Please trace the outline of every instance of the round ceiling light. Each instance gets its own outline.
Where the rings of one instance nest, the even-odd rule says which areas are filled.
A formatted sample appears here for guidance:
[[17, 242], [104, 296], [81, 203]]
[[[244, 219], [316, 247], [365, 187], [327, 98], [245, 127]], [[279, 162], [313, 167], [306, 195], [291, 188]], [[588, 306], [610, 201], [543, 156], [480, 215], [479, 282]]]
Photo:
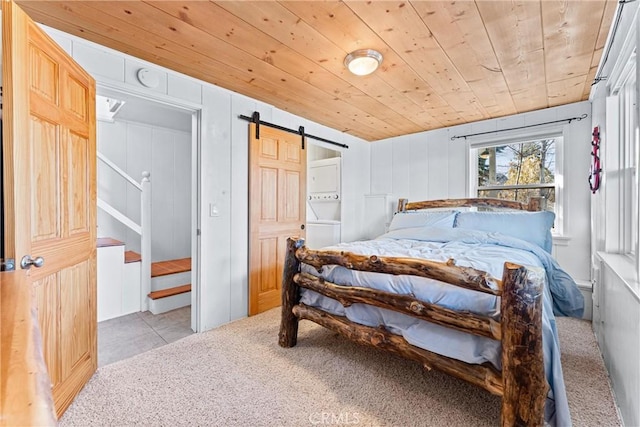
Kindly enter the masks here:
[[383, 59], [382, 54], [376, 50], [368, 49], [361, 49], [349, 53], [345, 58], [344, 63], [348, 70], [355, 75], [364, 76], [373, 73], [380, 65]]

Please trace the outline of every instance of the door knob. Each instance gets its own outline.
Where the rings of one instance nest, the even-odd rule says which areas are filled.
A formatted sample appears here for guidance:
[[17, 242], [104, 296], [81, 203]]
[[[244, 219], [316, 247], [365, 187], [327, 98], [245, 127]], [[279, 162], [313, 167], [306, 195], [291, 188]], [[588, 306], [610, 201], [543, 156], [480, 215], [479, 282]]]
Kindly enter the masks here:
[[30, 269], [32, 265], [38, 268], [42, 267], [44, 264], [44, 258], [40, 256], [33, 258], [29, 255], [25, 255], [21, 260], [20, 265], [22, 269]]

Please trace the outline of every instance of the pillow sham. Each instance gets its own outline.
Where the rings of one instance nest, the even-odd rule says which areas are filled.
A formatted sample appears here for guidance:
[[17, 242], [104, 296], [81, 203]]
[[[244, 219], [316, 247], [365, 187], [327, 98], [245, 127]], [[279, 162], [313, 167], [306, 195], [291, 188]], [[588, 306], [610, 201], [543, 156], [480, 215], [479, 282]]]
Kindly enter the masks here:
[[523, 240], [536, 245], [551, 253], [552, 247], [552, 242], [551, 229], [553, 225], [555, 217], [554, 213], [549, 211], [531, 212], [494, 212], [482, 211], [480, 212], [461, 212], [457, 215], [454, 227], [500, 233]]
[[431, 226], [436, 226], [448, 228], [453, 228], [456, 215], [456, 211], [448, 210], [446, 211], [419, 211], [399, 212], [395, 214], [389, 226], [388, 232], [389, 231], [405, 228]]

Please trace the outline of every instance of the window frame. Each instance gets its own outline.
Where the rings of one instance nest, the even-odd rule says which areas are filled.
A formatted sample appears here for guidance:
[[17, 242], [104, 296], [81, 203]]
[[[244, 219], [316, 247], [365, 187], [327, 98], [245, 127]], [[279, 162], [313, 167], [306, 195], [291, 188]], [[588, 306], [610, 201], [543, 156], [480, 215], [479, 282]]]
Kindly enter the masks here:
[[[606, 101], [606, 128], [605, 143], [606, 155], [602, 162], [605, 172], [605, 181], [610, 181], [605, 187], [605, 198], [607, 205], [614, 205], [618, 208], [616, 212], [605, 211], [605, 251], [623, 255], [633, 262], [636, 272], [640, 271], [640, 233], [638, 225], [640, 214], [639, 155], [640, 97], [639, 77], [640, 69], [637, 64], [637, 51], [636, 28], [632, 30], [625, 41], [618, 60], [609, 77], [607, 86], [608, 94]], [[630, 104], [630, 97], [635, 101], [635, 105]]]
[[[477, 158], [480, 152], [486, 148], [495, 146], [536, 141], [542, 139], [557, 138], [555, 150], [555, 171], [554, 175], [555, 205], [556, 222], [552, 234], [555, 244], [559, 241], [567, 240], [567, 226], [565, 216], [566, 202], [564, 188], [564, 138], [563, 125], [554, 124], [543, 126], [528, 130], [520, 130], [502, 137], [490, 136], [475, 139], [467, 143], [468, 161], [467, 168], [470, 172], [467, 193], [472, 197], [478, 197], [478, 173]], [[545, 185], [531, 185], [535, 188], [541, 188]]]

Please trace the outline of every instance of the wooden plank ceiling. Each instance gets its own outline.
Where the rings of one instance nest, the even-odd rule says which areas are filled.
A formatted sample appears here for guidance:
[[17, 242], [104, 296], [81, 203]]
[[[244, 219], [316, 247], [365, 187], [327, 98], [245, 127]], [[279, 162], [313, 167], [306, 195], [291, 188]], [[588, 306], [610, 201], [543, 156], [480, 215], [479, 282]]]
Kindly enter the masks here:
[[[265, 102], [320, 123], [370, 141], [560, 105], [587, 99], [616, 8], [616, 1], [589, 0], [561, 1], [548, 0], [498, 1], [219, 1], [17, 1], [36, 21]], [[368, 77], [350, 75], [342, 63], [347, 53], [362, 48], [374, 48], [385, 56], [381, 68]]]

